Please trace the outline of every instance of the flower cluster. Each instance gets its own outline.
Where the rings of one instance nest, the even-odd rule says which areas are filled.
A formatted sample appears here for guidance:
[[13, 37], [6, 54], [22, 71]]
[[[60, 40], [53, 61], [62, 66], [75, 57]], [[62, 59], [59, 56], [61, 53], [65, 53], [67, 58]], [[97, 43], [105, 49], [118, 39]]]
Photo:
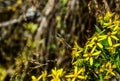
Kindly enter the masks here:
[[109, 60], [107, 63], [103, 64], [100, 68], [100, 73], [105, 74], [105, 77], [103, 78], [108, 79], [112, 76], [115, 76], [115, 72], [112, 71], [116, 68], [116, 67], [115, 63], [113, 66], [112, 64]]
[[[120, 49], [120, 39], [119, 41], [120, 35], [119, 37], [120, 21], [119, 16], [114, 13], [108, 12], [103, 16], [99, 16], [99, 20], [98, 20], [100, 24], [98, 25], [101, 27], [99, 27], [95, 25], [96, 31], [91, 38], [90, 37], [83, 48], [81, 47], [75, 42], [75, 45], [73, 49], [72, 54], [74, 58], [74, 61], [73, 59], [72, 63], [74, 66], [78, 66], [80, 68], [84, 66], [85, 68], [86, 66], [86, 70], [85, 70], [87, 75], [87, 79], [91, 78], [95, 77], [93, 78], [100, 79], [102, 81], [104, 79], [109, 79], [114, 76], [115, 76], [115, 71], [113, 70], [120, 69], [120, 66], [118, 62], [117, 62], [119, 59], [119, 54], [120, 52], [117, 50], [115, 49]], [[91, 74], [91, 68], [94, 75], [92, 76], [88, 74]], [[115, 60], [117, 59], [118, 59], [116, 62]], [[115, 66], [118, 65], [118, 67]]]
[[52, 73], [48, 76], [52, 76], [52, 77], [51, 81], [61, 81], [61, 79], [60, 79], [64, 74], [65, 73], [62, 68], [57, 70], [55, 66], [55, 69], [52, 69]]
[[98, 80], [103, 81], [107, 79], [108, 80], [112, 77], [117, 77], [116, 72], [120, 73], [120, 62], [119, 64], [120, 58], [119, 59], [120, 49], [120, 32], [120, 21], [119, 16], [114, 13], [108, 12], [103, 16], [99, 16], [98, 20], [99, 22], [99, 27], [95, 25], [96, 31], [91, 38], [89, 38], [84, 47], [80, 47], [77, 43], [77, 42], [74, 43], [74, 47], [72, 49], [72, 54], [71, 52], [72, 60], [71, 62], [74, 68], [70, 71], [65, 71], [63, 68], [59, 69], [56, 68], [52, 69], [50, 74], [48, 75], [46, 71], [42, 72], [42, 74], [37, 78], [34, 76], [32, 76], [32, 80], [35, 81], [43, 80], [42, 81], [48, 80], [47, 79], [48, 77], [52, 80], [50, 81], [63, 81], [61, 80], [68, 81], [80, 81], [80, 80], [84, 81], [89, 80], [93, 81]]
[[[83, 74], [85, 74], [85, 68], [84, 67], [79, 69], [78, 68], [76, 65], [74, 68], [74, 73], [72, 73], [68, 75], [64, 76], [68, 78], [69, 78], [70, 81], [81, 80], [86, 80], [87, 76]], [[71, 78], [72, 78], [72, 79], [71, 80]]]

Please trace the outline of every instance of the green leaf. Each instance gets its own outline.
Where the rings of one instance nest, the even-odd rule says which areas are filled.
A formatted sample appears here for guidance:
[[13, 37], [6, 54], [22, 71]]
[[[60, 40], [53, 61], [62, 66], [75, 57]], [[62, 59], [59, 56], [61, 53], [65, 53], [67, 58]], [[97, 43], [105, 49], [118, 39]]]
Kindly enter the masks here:
[[101, 29], [97, 26], [95, 24], [96, 31], [101, 35], [103, 35], [103, 33]]
[[118, 73], [120, 73], [120, 59], [118, 54], [115, 61], [115, 65], [116, 63]]
[[96, 62], [95, 64], [94, 62], [94, 65], [97, 69], [100, 65], [100, 63]]
[[101, 43], [106, 47], [104, 48], [109, 47], [109, 45], [107, 39], [102, 40]]
[[103, 75], [101, 73], [100, 76], [100, 81], [104, 81]]

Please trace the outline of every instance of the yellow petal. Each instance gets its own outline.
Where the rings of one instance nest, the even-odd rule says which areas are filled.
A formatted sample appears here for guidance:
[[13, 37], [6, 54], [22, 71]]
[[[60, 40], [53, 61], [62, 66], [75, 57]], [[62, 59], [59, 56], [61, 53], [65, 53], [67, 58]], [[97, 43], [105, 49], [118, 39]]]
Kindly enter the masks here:
[[108, 11], [106, 14], [107, 17], [111, 17], [116, 13], [112, 13]]
[[72, 81], [75, 81], [76, 78], [73, 78]]
[[97, 43], [97, 44], [102, 50], [103, 46], [101, 43]]
[[108, 42], [110, 46], [112, 46], [112, 42], [111, 37], [108, 37]]
[[83, 49], [76, 43], [78, 42], [74, 42], [75, 44], [75, 46], [73, 46], [79, 50]]
[[64, 77], [73, 77], [75, 75], [69, 74], [71, 75], [67, 75]]
[[89, 57], [88, 57], [84, 60], [88, 61], [89, 59]]
[[87, 57], [89, 55], [87, 53], [83, 55], [83, 57]]
[[103, 40], [107, 38], [107, 35], [103, 35], [99, 36], [99, 41]]
[[93, 41], [97, 40], [97, 37], [93, 37], [91, 41], [91, 42], [95, 42]]
[[115, 15], [114, 19], [117, 20], [119, 19], [119, 15]]
[[113, 46], [116, 47], [120, 46], [120, 43], [116, 44]]
[[111, 77], [108, 75], [107, 75], [103, 78], [108, 79]]
[[111, 62], [109, 60], [106, 64], [106, 68], [107, 67], [111, 68]]
[[112, 35], [117, 34], [117, 31], [115, 31], [111, 33]]
[[96, 56], [100, 54], [101, 52], [102, 51], [98, 51], [94, 53], [93, 52], [92, 56]]
[[95, 42], [91, 42], [86, 46], [93, 47], [94, 43]]
[[78, 76], [78, 78], [82, 79], [86, 79], [86, 77], [84, 76]]
[[111, 67], [114, 69], [117, 67], [115, 64]]
[[36, 77], [34, 76], [30, 77], [32, 78], [32, 81], [38, 81]]
[[116, 24], [113, 30], [114, 30], [114, 31], [118, 29], [120, 27], [117, 25]]
[[110, 73], [115, 76], [115, 73], [113, 72]]
[[111, 37], [116, 40], [119, 40], [117, 37], [112, 35]]
[[77, 66], [75, 66], [74, 73], [77, 73], [78, 69]]
[[91, 56], [90, 60], [90, 64], [92, 67], [93, 63], [93, 58]]
[[94, 46], [91, 51], [92, 54], [95, 50], [97, 48], [95, 47], [97, 46]]
[[80, 74], [81, 72], [85, 72], [85, 68], [81, 68], [78, 72], [77, 74]]

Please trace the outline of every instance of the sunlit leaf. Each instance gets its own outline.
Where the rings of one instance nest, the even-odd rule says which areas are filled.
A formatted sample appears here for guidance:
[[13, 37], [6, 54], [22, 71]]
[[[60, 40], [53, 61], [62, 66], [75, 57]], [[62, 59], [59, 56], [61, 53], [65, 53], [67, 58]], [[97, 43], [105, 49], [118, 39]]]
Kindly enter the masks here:
[[99, 27], [95, 25], [96, 31], [101, 35], [103, 35], [102, 31]]

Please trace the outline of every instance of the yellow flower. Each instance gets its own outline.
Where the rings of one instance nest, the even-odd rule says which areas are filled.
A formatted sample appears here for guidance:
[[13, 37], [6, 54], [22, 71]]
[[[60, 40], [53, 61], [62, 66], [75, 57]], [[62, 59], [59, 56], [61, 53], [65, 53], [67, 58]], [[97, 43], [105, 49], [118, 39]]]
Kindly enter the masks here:
[[[116, 30], [117, 30], [117, 32], [120, 27], [120, 20], [118, 15], [115, 15], [113, 22], [114, 24], [113, 30], [115, 31]], [[119, 33], [119, 32], [118, 31], [118, 33]]]
[[106, 67], [105, 71], [107, 71], [106, 76], [108, 76], [110, 74], [114, 76], [115, 76], [115, 72], [114, 74], [113, 70], [115, 67], [115, 65], [112, 65], [110, 61], [106, 63]]
[[117, 32], [118, 31], [113, 31], [115, 32], [109, 32], [107, 33], [108, 41], [109, 45], [112, 46], [112, 39], [111, 38], [115, 39], [116, 40], [120, 40], [115, 36]]
[[119, 15], [116, 14], [114, 18], [115, 22], [117, 20], [119, 20]]
[[114, 26], [113, 29], [114, 31], [118, 29], [119, 29], [120, 25], [120, 23], [119, 16], [117, 15], [115, 15], [113, 22]]
[[40, 80], [39, 76], [37, 79], [35, 76], [30, 77], [33, 79], [30, 81], [39, 81]]
[[[100, 42], [100, 41], [105, 39], [106, 38], [101, 35], [101, 36], [98, 34], [96, 32], [92, 38], [91, 43], [93, 46], [94, 44], [96, 48], [97, 46], [101, 48], [102, 50], [103, 46]], [[89, 45], [89, 44], [88, 43], [88, 45]], [[91, 45], [91, 47], [92, 47], [92, 46]]]
[[103, 28], [108, 27], [106, 28], [110, 28], [113, 23], [111, 18], [110, 20], [109, 18], [109, 22], [104, 22], [103, 24]]
[[[101, 25], [104, 25], [106, 26], [112, 24], [108, 22], [111, 22], [111, 20], [114, 14], [114, 13], [108, 12], [105, 15], [104, 17], [100, 15], [98, 18]], [[107, 24], [107, 23], [109, 23], [109, 24]], [[109, 20], [110, 20], [110, 21]], [[106, 24], [105, 24], [106, 23]]]
[[74, 47], [73, 49], [72, 47], [72, 54], [73, 60], [76, 56], [77, 58], [83, 50], [84, 49], [80, 47], [77, 43], [78, 42], [75, 42]]
[[116, 40], [116, 41], [120, 40], [116, 37], [117, 31], [112, 31], [114, 32], [107, 32], [107, 35], [101, 35], [105, 38], [107, 38], [109, 46], [112, 46], [113, 44], [112, 39]]
[[105, 16], [104, 15], [104, 20], [107, 21], [116, 13], [107, 12]]
[[41, 79], [42, 77], [42, 81], [46, 81], [47, 73], [46, 69], [45, 71], [42, 71], [42, 73], [40, 77]]
[[85, 57], [87, 61], [88, 59], [90, 61], [90, 65], [93, 65], [93, 57], [97, 56], [102, 52], [100, 51], [95, 51], [97, 52], [94, 51], [95, 47], [90, 51], [92, 52], [88, 52], [84, 53], [83, 57]]
[[115, 44], [111, 46], [110, 45], [107, 49], [113, 54], [115, 53], [116, 47], [120, 46], [120, 43], [116, 43], [118, 44]]
[[109, 79], [110, 77], [111, 76], [107, 75], [103, 78], [105, 79]]
[[50, 81], [61, 81], [60, 78], [61, 77], [64, 75], [64, 72], [62, 68], [57, 70], [55, 66], [55, 69], [52, 69], [52, 73], [48, 76], [52, 76], [52, 80]]
[[100, 72], [104, 72], [105, 66], [105, 64], [103, 64], [100, 68]]
[[114, 13], [108, 12], [107, 12], [105, 16], [103, 17], [105, 18], [99, 18], [99, 21], [103, 28], [108, 28], [112, 30], [113, 31], [118, 30], [120, 26], [120, 22], [119, 17], [116, 13], [114, 16]]
[[113, 31], [118, 31], [118, 30], [120, 27], [120, 20], [116, 21], [113, 21], [114, 24]]
[[85, 68], [78, 69], [78, 67], [76, 65], [74, 68], [74, 73], [69, 75], [67, 75], [64, 77], [71, 78], [72, 78], [72, 81], [75, 81], [77, 79], [86, 79], [88, 77], [84, 75], [85, 69]]
[[30, 77], [33, 79], [30, 81], [38, 81], [38, 79], [34, 76]]
[[105, 35], [100, 35], [97, 33], [96, 32], [93, 36], [93, 37], [90, 38], [87, 42], [85, 46], [85, 50], [84, 53], [86, 53], [89, 47], [93, 49], [92, 50], [93, 52], [96, 48], [97, 47], [101, 48], [102, 50], [103, 46], [101, 43], [101, 41], [107, 38]]
[[108, 79], [112, 76], [115, 76], [115, 72], [114, 74], [113, 69], [117, 68], [116, 67], [116, 65], [112, 65], [112, 63], [110, 61], [108, 62], [105, 64], [104, 64], [100, 67], [100, 71], [101, 73], [105, 72], [106, 74], [104, 78], [107, 79]]
[[32, 81], [38, 81], [42, 78], [43, 78], [42, 81], [47, 81], [45, 79], [47, 75], [47, 71], [46, 70], [41, 72], [43, 73], [37, 78], [34, 76], [30, 77], [32, 78]]

